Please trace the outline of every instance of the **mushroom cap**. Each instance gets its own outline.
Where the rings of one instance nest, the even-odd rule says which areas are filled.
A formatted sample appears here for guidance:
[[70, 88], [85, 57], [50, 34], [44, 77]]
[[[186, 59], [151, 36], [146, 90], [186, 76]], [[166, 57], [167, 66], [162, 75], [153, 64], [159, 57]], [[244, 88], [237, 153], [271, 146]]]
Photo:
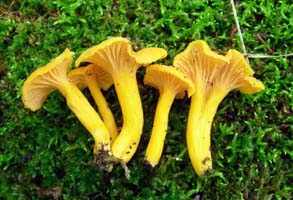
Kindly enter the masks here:
[[242, 93], [248, 94], [252, 94], [260, 92], [260, 91], [265, 89], [265, 87], [262, 82], [258, 80], [253, 77], [247, 77], [246, 79], [245, 77], [245, 82], [246, 82], [245, 86], [239, 87], [238, 90]]
[[161, 59], [167, 56], [167, 52], [161, 48], [145, 48], [137, 52], [132, 51], [131, 43], [128, 39], [120, 37], [113, 37], [104, 41], [99, 44], [88, 49], [81, 54], [76, 61], [75, 64], [76, 67], [80, 65], [80, 63], [85, 62], [93, 63], [101, 68], [105, 71], [111, 74], [118, 72], [133, 72], [142, 65], [147, 65], [159, 59]]
[[78, 87], [78, 88], [83, 89], [87, 87], [87, 83], [85, 74], [86, 74], [87, 67], [80, 67], [75, 69], [74, 69], [69, 72], [68, 74], [68, 78], [70, 82], [71, 82]]
[[107, 72], [103, 70], [99, 67], [93, 64], [90, 64], [84, 67], [80, 67], [73, 70], [68, 73], [68, 77], [72, 83], [76, 85], [80, 88], [84, 88], [87, 87], [87, 77], [91, 76], [95, 76], [95, 77], [100, 88], [101, 88], [104, 90], [108, 90], [111, 86], [113, 83], [113, 81], [111, 77]]
[[157, 64], [153, 64], [148, 67], [144, 78], [144, 83], [151, 86], [156, 88], [161, 91], [165, 90], [166, 89], [174, 91], [177, 96], [177, 98], [183, 98], [182, 93], [185, 91], [187, 91], [189, 97], [193, 94], [194, 90], [194, 85], [192, 81], [186, 76], [182, 73], [174, 68], [169, 66]]
[[233, 49], [229, 50], [225, 56], [220, 55], [210, 49], [206, 42], [201, 40], [197, 40], [190, 43], [186, 49], [181, 53], [176, 56], [173, 63], [174, 67], [188, 76], [192, 79], [194, 83], [199, 82], [203, 83], [206, 87], [207, 92], [213, 87], [220, 87], [229, 91], [236, 89], [243, 93], [255, 93], [260, 91], [264, 89], [264, 85], [259, 81], [252, 76], [254, 72], [253, 71], [246, 61], [243, 55], [239, 52]]
[[214, 80], [213, 83], [216, 85], [221, 85], [225, 87], [230, 90], [236, 89], [243, 93], [247, 93], [251, 94], [256, 93], [264, 89], [265, 88], [261, 81], [260, 81], [253, 77], [254, 72], [246, 61], [243, 55], [239, 52], [236, 50], [232, 49], [227, 52], [227, 53], [225, 57], [227, 57], [229, 61], [228, 63], [223, 66], [217, 71], [217, 75]]
[[197, 40], [190, 43], [184, 51], [176, 55], [173, 62], [174, 67], [180, 71], [181, 71], [190, 78], [193, 82], [200, 81], [205, 82], [209, 82], [213, 77], [219, 67], [228, 62], [228, 59], [224, 56], [218, 54], [210, 49], [208, 45], [205, 41], [201, 40]]
[[72, 57], [75, 53], [66, 48], [59, 56], [49, 62], [49, 63], [42, 67], [37, 69], [26, 79], [22, 88], [22, 100], [25, 106], [33, 111], [37, 110], [42, 106], [48, 95], [62, 84], [68, 84], [67, 73], [72, 62]]

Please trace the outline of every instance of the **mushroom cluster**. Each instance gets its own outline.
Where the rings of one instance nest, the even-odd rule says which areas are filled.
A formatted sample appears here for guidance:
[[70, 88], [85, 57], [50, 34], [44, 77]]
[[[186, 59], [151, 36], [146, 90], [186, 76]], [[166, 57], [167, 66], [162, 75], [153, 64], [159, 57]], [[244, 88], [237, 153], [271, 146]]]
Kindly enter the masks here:
[[[204, 41], [198, 40], [190, 43], [184, 51], [175, 56], [172, 66], [151, 63], [167, 57], [166, 49], [158, 48], [145, 48], [136, 52], [132, 49], [130, 40], [120, 37], [112, 37], [84, 51], [75, 61], [75, 69], [70, 70], [74, 53], [67, 49], [60, 55], [44, 66], [36, 70], [25, 80], [22, 90], [22, 99], [25, 107], [33, 111], [39, 110], [49, 94], [56, 89], [65, 97], [68, 107], [93, 137], [95, 142], [93, 150], [96, 165], [102, 169], [110, 171], [115, 163], [120, 163], [125, 169], [126, 175], [129, 176], [126, 165], [136, 152], [141, 137], [144, 122], [142, 105], [136, 77], [137, 70], [142, 66], [147, 67], [143, 83], [159, 89], [159, 97], [154, 118], [152, 132], [146, 151], [144, 161], [153, 168], [158, 164], [163, 151], [164, 143], [168, 128], [168, 116], [174, 99], [184, 99], [186, 92], [191, 101], [186, 133], [187, 147], [192, 165], [199, 176], [209, 174], [212, 169], [212, 163], [210, 141], [210, 135], [211, 125], [218, 106], [225, 96], [232, 90], [237, 89], [243, 93], [255, 93], [264, 89], [264, 85], [252, 76], [253, 72], [245, 60], [242, 54], [234, 50], [229, 50], [225, 56], [220, 55], [212, 51]], [[114, 117], [101, 90], [108, 90], [113, 84], [122, 112], [123, 124], [119, 132]], [[83, 94], [81, 90], [87, 87], [97, 106], [97, 112]]]

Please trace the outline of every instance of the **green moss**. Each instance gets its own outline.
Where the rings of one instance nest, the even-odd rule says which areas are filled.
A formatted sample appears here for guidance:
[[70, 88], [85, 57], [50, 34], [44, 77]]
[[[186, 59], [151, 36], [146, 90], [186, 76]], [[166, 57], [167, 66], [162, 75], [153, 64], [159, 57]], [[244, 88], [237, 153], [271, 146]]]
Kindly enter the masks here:
[[[205, 39], [214, 50], [226, 51], [229, 47], [241, 50], [239, 38], [231, 33], [235, 24], [231, 8], [228, 2], [218, 0], [212, 1], [133, 1], [89, 1], [85, 0], [71, 1], [35, 1], [26, 0], [22, 1], [1, 1], [0, 6], [0, 168], [0, 197], [7, 199], [37, 199], [37, 191], [58, 186], [62, 187], [61, 199], [191, 199], [199, 196], [205, 199], [290, 199], [293, 195], [292, 187], [293, 135], [293, 81], [292, 58], [264, 59], [249, 60], [256, 76], [267, 86], [264, 91], [256, 95], [244, 95], [237, 92], [230, 93], [221, 104], [212, 126], [212, 146], [214, 173], [204, 178], [198, 178], [194, 172], [188, 157], [185, 139], [185, 128], [189, 106], [189, 99], [175, 101], [170, 114], [170, 124], [163, 156], [158, 167], [151, 172], [142, 165], [143, 156], [150, 134], [157, 97], [157, 91], [142, 84], [144, 69], [139, 70], [138, 78], [145, 114], [145, 123], [143, 136], [137, 152], [128, 166], [131, 171], [131, 177], [128, 181], [124, 176], [123, 168], [117, 165], [110, 174], [87, 164], [92, 162], [92, 138], [65, 105], [65, 101], [59, 93], [55, 92], [50, 95], [41, 110], [34, 113], [25, 109], [21, 101], [21, 87], [26, 77], [37, 68], [44, 65], [60, 53], [67, 47], [76, 52], [75, 58], [85, 49], [111, 36], [122, 36], [131, 39], [134, 49], [151, 46], [165, 47], [169, 54], [168, 58], [160, 62], [171, 64], [174, 56], [185, 48], [190, 41], [197, 39]], [[272, 49], [274, 54], [292, 53], [293, 46], [292, 29], [292, 4], [288, 1], [271, 1], [260, 0], [255, 2], [244, 1], [237, 4], [238, 15], [248, 53], [267, 54], [268, 48]], [[120, 109], [113, 88], [105, 93], [118, 122], [122, 122]], [[257, 33], [264, 39], [265, 43], [258, 41]]]

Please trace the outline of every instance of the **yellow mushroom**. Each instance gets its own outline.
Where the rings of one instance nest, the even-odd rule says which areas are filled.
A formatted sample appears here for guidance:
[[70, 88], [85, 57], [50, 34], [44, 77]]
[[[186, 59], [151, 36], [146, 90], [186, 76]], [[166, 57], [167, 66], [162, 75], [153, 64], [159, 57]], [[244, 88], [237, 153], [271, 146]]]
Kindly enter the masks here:
[[200, 177], [211, 172], [212, 168], [212, 163], [210, 141], [210, 137], [211, 125], [219, 104], [230, 91], [236, 89], [243, 93], [255, 93], [264, 89], [264, 85], [252, 76], [253, 72], [249, 65], [246, 62], [242, 54], [234, 50], [229, 50], [226, 56], [219, 55], [212, 51], [204, 41], [199, 40], [190, 43], [186, 49], [175, 57], [173, 64], [175, 68], [181, 71], [193, 81], [195, 89], [195, 91], [191, 98], [191, 102], [188, 120], [186, 137], [189, 155], [193, 166], [196, 172]]
[[68, 73], [68, 77], [72, 83], [76, 85], [80, 88], [88, 87], [89, 90], [97, 105], [100, 114], [104, 122], [110, 133], [110, 138], [112, 143], [117, 138], [118, 132], [116, 124], [115, 119], [101, 90], [101, 89], [106, 90], [110, 88], [113, 83], [111, 76], [103, 70], [97, 66], [93, 64], [89, 64], [88, 66], [84, 67], [77, 68], [73, 70]]
[[193, 83], [189, 78], [179, 71], [172, 67], [156, 64], [155, 64], [148, 67], [144, 79], [144, 83], [158, 89], [160, 94], [157, 105], [153, 125], [151, 136], [146, 151], [145, 162], [153, 168], [157, 165], [163, 152], [164, 142], [167, 133], [168, 125], [168, 116], [173, 102], [176, 96], [178, 98], [183, 98], [183, 95], [187, 90], [189, 98], [194, 91]]
[[[67, 76], [68, 70], [72, 62], [72, 56], [75, 54], [66, 48], [63, 53], [44, 66], [35, 70], [24, 82], [22, 90], [22, 100], [26, 108], [28, 108], [33, 111], [40, 109], [49, 94], [57, 89], [66, 99], [67, 105], [93, 137], [95, 142], [94, 153], [102, 158], [106, 158], [111, 154], [110, 149], [110, 136], [108, 130], [97, 113], [84, 96], [77, 86], [76, 86], [70, 82]], [[101, 166], [102, 168], [108, 166]]]
[[132, 158], [136, 150], [141, 137], [143, 125], [143, 112], [136, 76], [137, 69], [141, 66], [147, 65], [159, 59], [161, 59], [167, 56], [167, 52], [161, 48], [145, 48], [137, 52], [133, 51], [129, 40], [121, 37], [113, 37], [95, 46], [88, 49], [80, 55], [75, 64], [78, 66], [83, 62], [87, 62], [95, 64], [111, 75], [114, 83], [115, 91], [116, 91], [121, 108], [123, 117], [123, 126], [118, 136], [112, 146], [112, 155], [116, 158], [124, 165]]

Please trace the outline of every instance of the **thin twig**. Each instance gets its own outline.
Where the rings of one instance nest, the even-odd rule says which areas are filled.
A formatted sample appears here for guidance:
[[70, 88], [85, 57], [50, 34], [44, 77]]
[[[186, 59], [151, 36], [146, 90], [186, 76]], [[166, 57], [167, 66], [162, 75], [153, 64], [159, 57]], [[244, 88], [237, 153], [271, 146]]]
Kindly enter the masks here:
[[[236, 25], [240, 40], [240, 41], [242, 45], [243, 54], [246, 55], [247, 55], [247, 53], [243, 38], [243, 37], [240, 26], [237, 15], [237, 13], [234, 2], [233, 0], [230, 0], [234, 16], [234, 18]], [[247, 62], [249, 62], [248, 58], [246, 57]]]
[[[244, 42], [243, 36], [241, 31], [240, 26], [237, 15], [237, 13], [234, 2], [233, 0], [230, 0], [233, 12], [236, 25], [237, 31], [238, 32], [241, 44], [242, 44], [243, 54], [249, 64], [249, 62], [248, 58], [280, 58], [285, 57], [283, 58], [292, 57], [293, 55], [293, 53], [277, 55], [271, 55], [253, 54], [248, 54], [246, 50], [246, 48]], [[262, 40], [260, 41], [264, 43], [264, 41], [261, 37], [257, 37]], [[272, 52], [274, 52], [270, 49], [267, 49]]]
[[275, 55], [270, 55], [254, 54], [246, 54], [245, 56], [249, 58], [280, 58], [284, 57], [284, 58], [288, 57], [292, 57], [293, 55], [293, 53], [288, 53], [290, 54]]

